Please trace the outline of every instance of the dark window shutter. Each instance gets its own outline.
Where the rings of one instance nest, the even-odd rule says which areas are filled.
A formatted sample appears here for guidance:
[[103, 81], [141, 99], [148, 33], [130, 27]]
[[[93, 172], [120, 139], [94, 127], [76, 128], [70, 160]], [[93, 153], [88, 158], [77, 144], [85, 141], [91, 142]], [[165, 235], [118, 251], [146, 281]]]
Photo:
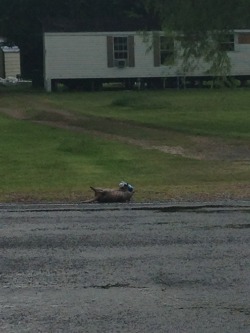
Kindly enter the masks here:
[[155, 67], [159, 67], [160, 65], [160, 37], [158, 33], [154, 33], [153, 38], [153, 44], [154, 60], [154, 65]]
[[135, 58], [134, 41], [134, 37], [135, 36], [131, 35], [129, 36], [128, 37], [128, 66], [131, 67], [135, 67]]
[[110, 67], [114, 67], [113, 54], [113, 37], [111, 36], [107, 36], [107, 66]]

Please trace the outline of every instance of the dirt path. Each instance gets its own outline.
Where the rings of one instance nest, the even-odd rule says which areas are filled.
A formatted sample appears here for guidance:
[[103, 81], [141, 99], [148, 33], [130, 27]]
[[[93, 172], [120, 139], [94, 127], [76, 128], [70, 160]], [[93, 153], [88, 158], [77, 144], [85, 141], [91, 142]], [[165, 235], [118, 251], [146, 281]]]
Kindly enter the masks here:
[[[250, 145], [237, 142], [228, 144], [219, 139], [208, 137], [186, 135], [186, 137], [191, 143], [190, 147], [186, 148], [181, 146], [163, 145], [156, 144], [155, 142], [144, 139], [137, 139], [119, 135], [107, 133], [103, 131], [93, 129], [91, 130], [84, 128], [84, 120], [88, 117], [79, 117], [69, 112], [60, 110], [53, 108], [46, 108], [46, 111], [41, 110], [41, 113], [37, 112], [36, 116], [31, 116], [24, 111], [20, 110], [15, 110], [7, 108], [0, 108], [0, 112], [16, 119], [29, 121], [76, 132], [80, 132], [89, 134], [109, 140], [113, 140], [129, 144], [140, 147], [144, 149], [151, 149], [160, 151], [169, 154], [177, 155], [198, 160], [219, 160], [242, 161], [245, 163], [250, 163]], [[137, 125], [130, 124], [131, 128], [132, 127]]]

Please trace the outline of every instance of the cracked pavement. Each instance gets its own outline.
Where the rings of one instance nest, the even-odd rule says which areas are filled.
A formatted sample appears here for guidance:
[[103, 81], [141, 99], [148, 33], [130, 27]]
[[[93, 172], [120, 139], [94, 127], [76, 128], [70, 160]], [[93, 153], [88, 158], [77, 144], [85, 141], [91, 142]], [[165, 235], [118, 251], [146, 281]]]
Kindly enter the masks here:
[[0, 331], [4, 333], [49, 332], [79, 332], [83, 333], [108, 332], [144, 333], [189, 332], [234, 333], [250, 331], [250, 233], [250, 202], [245, 201], [232, 202], [198, 203], [98, 204], [0, 204]]

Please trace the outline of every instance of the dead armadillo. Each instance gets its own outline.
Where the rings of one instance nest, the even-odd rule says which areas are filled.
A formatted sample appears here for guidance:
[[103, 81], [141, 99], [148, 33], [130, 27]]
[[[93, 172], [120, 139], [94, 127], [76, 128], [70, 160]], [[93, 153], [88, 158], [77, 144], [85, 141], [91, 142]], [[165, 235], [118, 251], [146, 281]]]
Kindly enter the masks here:
[[96, 196], [92, 199], [84, 202], [92, 203], [90, 202], [97, 202], [106, 203], [111, 202], [109, 203], [116, 202], [129, 202], [132, 197], [134, 193], [134, 189], [133, 188], [130, 184], [123, 182], [119, 189], [108, 189], [89, 187], [94, 191], [95, 195]]

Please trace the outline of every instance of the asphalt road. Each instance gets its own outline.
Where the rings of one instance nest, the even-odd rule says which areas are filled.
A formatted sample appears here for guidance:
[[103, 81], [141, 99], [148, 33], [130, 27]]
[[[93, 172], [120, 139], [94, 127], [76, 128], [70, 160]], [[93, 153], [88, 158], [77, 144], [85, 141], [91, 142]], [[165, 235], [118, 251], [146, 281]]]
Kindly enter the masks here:
[[0, 333], [7, 333], [55, 333], [59, 332], [104, 333], [165, 333], [169, 332], [226, 333], [250, 332], [250, 202], [221, 202], [213, 203], [119, 204], [39, 205], [0, 205], [0, 283]]

